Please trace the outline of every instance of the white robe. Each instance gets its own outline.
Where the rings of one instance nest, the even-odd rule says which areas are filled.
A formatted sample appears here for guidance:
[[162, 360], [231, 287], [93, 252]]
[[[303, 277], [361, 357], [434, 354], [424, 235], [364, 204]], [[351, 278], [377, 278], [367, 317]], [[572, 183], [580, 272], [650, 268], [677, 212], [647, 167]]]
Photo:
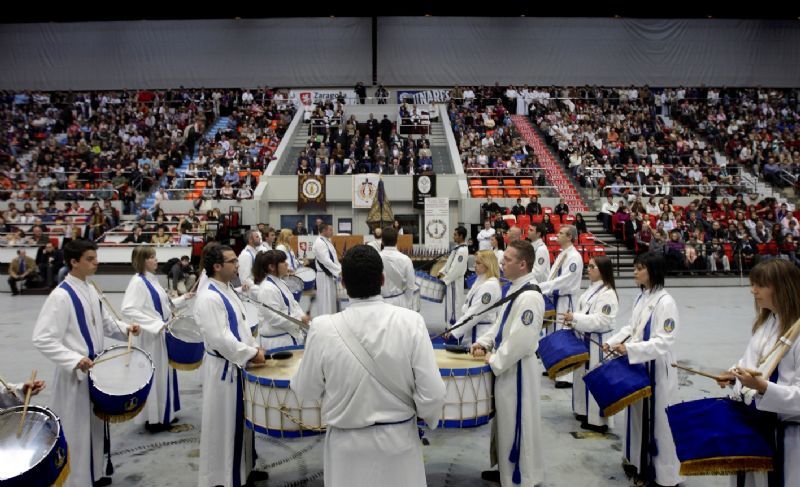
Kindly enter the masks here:
[[473, 284], [468, 293], [462, 308], [462, 316], [456, 324], [460, 324], [466, 317], [477, 315], [465, 325], [453, 331], [452, 336], [458, 340], [461, 345], [469, 346], [489, 330], [496, 320], [500, 307], [494, 309], [490, 311], [478, 314], [479, 312], [497, 303], [502, 297], [502, 290], [499, 280], [493, 277], [488, 279], [479, 277]]
[[[180, 409], [177, 373], [169, 364], [164, 327], [165, 322], [173, 317], [169, 297], [154, 274], [147, 272], [145, 276], [158, 293], [163, 313], [163, 317], [156, 311], [152, 297], [146, 285], [138, 274], [133, 275], [124, 294], [121, 311], [124, 319], [140, 325], [142, 332], [136, 339], [137, 345], [150, 354], [155, 369], [153, 379], [144, 412], [135, 417], [136, 424], [144, 424], [146, 420], [151, 424], [169, 424], [172, 419], [172, 414]], [[183, 297], [173, 300], [174, 306], [178, 308], [186, 307], [186, 301]]]
[[619, 306], [617, 295], [613, 289], [606, 287], [602, 280], [590, 286], [582, 295], [578, 302], [578, 309], [573, 315], [572, 325], [574, 329], [584, 334], [584, 340], [589, 350], [590, 357], [585, 366], [577, 369], [573, 373], [573, 390], [572, 407], [575, 414], [586, 415], [589, 424], [597, 426], [607, 425], [613, 428], [613, 417], [606, 418], [600, 416], [600, 410], [595, 400], [589, 392], [583, 378], [588, 371], [599, 363], [602, 357], [602, 345], [607, 334], [614, 329]]
[[261, 249], [259, 248], [254, 248], [247, 244], [238, 257], [239, 266], [238, 271], [240, 282], [242, 284], [246, 284], [252, 287], [254, 283], [252, 272], [256, 257]]
[[414, 309], [414, 295], [417, 291], [416, 277], [412, 261], [409, 257], [398, 251], [396, 247], [385, 247], [380, 253], [383, 262], [384, 270], [384, 284], [381, 288], [381, 293], [385, 302], [391, 304], [409, 309]]
[[[677, 303], [665, 290], [661, 289], [653, 292], [645, 291], [640, 294], [633, 308], [631, 323], [624, 326], [607, 341], [612, 348], [630, 336], [626, 344], [628, 357], [631, 364], [654, 362], [656, 383], [653, 393], [655, 397], [654, 432], [658, 454], [649, 460], [649, 445], [643, 443], [643, 438], [649, 435], [650, 424], [643, 424], [643, 417], [645, 406], [649, 407], [652, 397], [638, 402], [626, 409], [626, 429], [623, 452], [625, 459], [637, 468], [641, 474], [646, 475], [649, 465], [642, 463], [651, 461], [655, 468], [655, 481], [662, 485], [675, 485], [681, 482], [682, 478], [679, 474], [680, 463], [677, 458], [675, 447], [665, 410], [678, 401], [678, 375], [670, 365], [677, 362], [672, 349], [680, 324]], [[650, 338], [644, 342], [643, 337], [647, 322], [651, 317]]]
[[536, 284], [546, 281], [550, 271], [550, 255], [545, 242], [541, 239], [540, 239], [532, 243], [535, 253], [535, 261], [533, 267], [533, 272]]
[[581, 255], [573, 245], [560, 253], [549, 273], [546, 281], [538, 283], [543, 294], [549, 296], [556, 302], [556, 290], [558, 295], [556, 304], [557, 322], [546, 326], [546, 335], [563, 328], [563, 314], [569, 311], [574, 311], [577, 300], [577, 294], [580, 290], [583, 271], [583, 260]]
[[[334, 316], [321, 316], [314, 319], [308, 336], [303, 360], [291, 381], [291, 388], [304, 400], [323, 400], [322, 405], [322, 419], [328, 426], [325, 443], [324, 464], [324, 482], [326, 487], [416, 487], [426, 485], [422, 450], [417, 431], [416, 417], [435, 428], [442, 413], [446, 389], [438, 369], [426, 326], [422, 316], [413, 311], [384, 303], [379, 295], [368, 299], [351, 299], [351, 304], [340, 314], [352, 333], [373, 357], [382, 370], [408, 391], [414, 400], [414, 405], [404, 404], [374, 379], [360, 364], [344, 343], [333, 326]], [[379, 425], [375, 423], [397, 423]]]
[[[337, 282], [341, 272], [341, 266], [338, 260], [337, 252], [333, 244], [326, 237], [320, 236], [314, 241], [312, 248], [314, 252], [317, 266], [316, 279], [316, 315], [318, 316], [337, 312], [339, 308]], [[333, 276], [328, 276], [320, 266], [324, 266]]]
[[[778, 414], [778, 418], [784, 423], [784, 456], [783, 471], [784, 479], [783, 486], [787, 487], [800, 485], [800, 466], [797, 461], [800, 456], [800, 340], [797, 339], [778, 365], [778, 379], [776, 383], [770, 383], [764, 395], [757, 394], [754, 398], [754, 403], [759, 410]], [[754, 334], [748, 344], [743, 357], [736, 363], [739, 367], [757, 369], [760, 357], [769, 353], [781, 333], [773, 315]], [[744, 478], [746, 487], [768, 487], [768, 477], [766, 473], [745, 473]], [[740, 398], [741, 384], [738, 380], [734, 388], [734, 398]], [[732, 476], [731, 487], [737, 487], [737, 476]]]
[[[492, 423], [491, 465], [498, 464], [502, 486], [520, 485], [524, 487], [531, 487], [544, 481], [544, 445], [541, 427], [540, 406], [540, 392], [541, 370], [535, 354], [543, 320], [544, 302], [541, 295], [533, 290], [521, 294], [511, 303], [505, 304], [491, 329], [479, 338], [477, 342], [493, 353], [489, 363], [495, 376], [494, 392], [496, 415]], [[521, 414], [519, 456], [520, 484], [513, 484], [514, 464], [508, 459], [515, 441], [516, 416], [518, 409]], [[531, 273], [514, 280], [508, 292], [512, 293], [534, 278]], [[500, 346], [495, 349], [496, 338], [507, 310], [508, 314], [503, 327]]]
[[[86, 374], [76, 369], [78, 362], [89, 355], [88, 347], [81, 333], [72, 300], [67, 292], [59, 286], [51, 292], [42, 307], [33, 332], [33, 345], [48, 359], [56, 365], [55, 376], [52, 382], [51, 408], [60, 418], [69, 449], [71, 472], [66, 482], [65, 487], [82, 487], [91, 486], [93, 481], [105, 476], [105, 463], [103, 459], [103, 421], [94, 415], [89, 394], [89, 382]], [[65, 280], [74, 290], [82, 304], [95, 356], [105, 349], [104, 336], [127, 341], [126, 324], [118, 322], [101, 303], [96, 290], [88, 283], [68, 274]]]
[[442, 271], [443, 275], [441, 280], [447, 285], [444, 303], [445, 317], [445, 325], [452, 326], [460, 318], [465, 296], [464, 293], [464, 276], [467, 270], [468, 250], [465, 244], [459, 244], [451, 250], [445, 266]]
[[297, 258], [292, 249], [282, 244], [280, 244], [275, 247], [275, 250], [279, 250], [284, 252], [287, 256], [288, 267], [290, 271], [296, 271], [302, 264]]
[[[243, 367], [258, 353], [257, 344], [246, 321], [243, 305], [230, 286], [212, 278], [209, 282], [209, 286], [198, 294], [194, 308], [195, 318], [203, 332], [206, 355], [203, 366], [204, 372], [198, 487], [213, 487], [219, 485], [227, 487], [239, 487], [245, 483], [254, 463], [253, 432], [242, 423], [237, 423], [237, 405], [243, 408], [242, 391], [239, 367]], [[236, 315], [235, 329], [239, 336], [238, 341], [229, 323], [226, 309], [219, 294], [211, 289], [212, 285], [226, 296]], [[241, 428], [241, 443], [236, 445], [237, 428]], [[240, 461], [237, 466], [233, 460], [237, 451], [241, 453]], [[237, 470], [241, 484], [233, 483]], [[215, 352], [226, 358], [216, 357]]]
[[[303, 344], [303, 336], [298, 325], [293, 323], [262, 306], [258, 306], [260, 343], [262, 347], [268, 351], [276, 348]], [[251, 290], [251, 295], [258, 301], [281, 311], [299, 320], [306, 315], [305, 314], [282, 279], [273, 276], [269, 276]]]

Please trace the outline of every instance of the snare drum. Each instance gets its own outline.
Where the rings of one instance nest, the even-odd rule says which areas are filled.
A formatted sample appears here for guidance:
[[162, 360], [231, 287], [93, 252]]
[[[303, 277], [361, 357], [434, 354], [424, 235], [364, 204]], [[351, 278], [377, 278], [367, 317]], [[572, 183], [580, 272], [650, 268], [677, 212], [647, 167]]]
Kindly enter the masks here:
[[[126, 354], [91, 367], [88, 375], [89, 379], [90, 397], [94, 405], [94, 414], [105, 421], [116, 422], [122, 422], [133, 418], [143, 409], [151, 387], [154, 373], [154, 367], [150, 354], [135, 346], [131, 350], [130, 355]], [[125, 353], [127, 349], [127, 345], [119, 345], [108, 348], [96, 356], [95, 361]]]
[[289, 387], [291, 378], [295, 373], [303, 356], [303, 347], [299, 346], [269, 350], [272, 352], [289, 350], [294, 354], [289, 360], [268, 360], [267, 365], [244, 370], [244, 413], [246, 426], [253, 430], [273, 437], [286, 438], [293, 438], [323, 434], [326, 427], [322, 424], [321, 401], [301, 401]]
[[202, 331], [193, 318], [189, 316], [181, 316], [172, 320], [169, 324], [165, 335], [170, 367], [180, 370], [188, 371], [197, 369], [202, 363], [204, 355], [204, 345]]
[[303, 280], [299, 277], [295, 275], [288, 275], [283, 278], [284, 282], [296, 301], [299, 303], [304, 289], [304, 284]]
[[726, 398], [709, 398], [677, 404], [667, 407], [666, 411], [678, 458], [681, 462], [680, 475], [734, 475], [740, 472], [771, 471], [773, 467], [775, 428], [773, 419], [768, 414]]
[[630, 364], [627, 355], [606, 362], [586, 373], [583, 379], [597, 403], [603, 417], [609, 417], [640, 400], [652, 396], [651, 382], [644, 364]]
[[570, 329], [562, 329], [543, 337], [539, 341], [538, 352], [549, 377], [554, 380], [558, 377], [565, 375], [582, 366], [589, 360], [589, 351], [584, 341], [577, 337], [576, 333]]
[[17, 430], [23, 411], [23, 406], [16, 406], [0, 411], [0, 483], [3, 487], [56, 486], [63, 485], [70, 472], [68, 448], [59, 418], [49, 408], [33, 405], [29, 405], [21, 436], [17, 438]]
[[446, 286], [444, 282], [422, 271], [416, 271], [416, 281], [420, 294], [420, 298], [429, 301], [436, 303], [442, 303], [444, 300], [446, 292]]
[[301, 279], [304, 283], [303, 290], [308, 291], [316, 288], [316, 271], [308, 267], [301, 267], [296, 269], [294, 275]]
[[469, 428], [486, 424], [494, 416], [492, 384], [493, 374], [490, 366], [484, 363], [483, 358], [474, 358], [468, 354], [459, 354], [446, 351], [442, 346], [435, 346], [434, 350], [439, 371], [446, 386], [446, 395], [439, 427], [450, 428]]

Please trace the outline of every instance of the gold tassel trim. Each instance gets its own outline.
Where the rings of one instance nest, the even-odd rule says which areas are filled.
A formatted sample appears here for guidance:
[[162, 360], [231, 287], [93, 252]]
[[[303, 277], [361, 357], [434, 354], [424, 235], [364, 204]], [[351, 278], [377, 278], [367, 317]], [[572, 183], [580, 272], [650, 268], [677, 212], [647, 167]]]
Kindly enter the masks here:
[[99, 418], [105, 421], [112, 423], [120, 423], [125, 422], [137, 416], [143, 409], [145, 405], [144, 401], [140, 406], [134, 409], [129, 412], [117, 415], [111, 415], [98, 411], [95, 406], [93, 413]]
[[772, 457], [744, 456], [732, 456], [730, 457], [715, 457], [685, 461], [681, 463], [680, 474], [687, 476], [710, 475], [734, 475], [740, 472], [749, 472], [772, 471], [774, 467]]
[[652, 390], [650, 386], [648, 386], [627, 396], [619, 400], [613, 404], [605, 408], [603, 411], [604, 417], [609, 417], [621, 411], [630, 405], [640, 400], [652, 396]]
[[69, 453], [68, 451], [66, 461], [64, 466], [59, 475], [52, 485], [54, 487], [63, 487], [65, 484], [68, 477], [70, 473], [70, 468]]
[[543, 318], [551, 318], [556, 316], [556, 310], [552, 310], [548, 311], [545, 311], [543, 316], [545, 317]]
[[581, 354], [565, 358], [552, 366], [547, 370], [549, 378], [554, 380], [558, 377], [565, 375], [580, 367], [589, 360], [589, 353], [587, 352]]
[[195, 370], [201, 366], [203, 362], [202, 358], [200, 361], [190, 364], [184, 364], [176, 362], [169, 360], [169, 365], [177, 370], [186, 371], [191, 371]]

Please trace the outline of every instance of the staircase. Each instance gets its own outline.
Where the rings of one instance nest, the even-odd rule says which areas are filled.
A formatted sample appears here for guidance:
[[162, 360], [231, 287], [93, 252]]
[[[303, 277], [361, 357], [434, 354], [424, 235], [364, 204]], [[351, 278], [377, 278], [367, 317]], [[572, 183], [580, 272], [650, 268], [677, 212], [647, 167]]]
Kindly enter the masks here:
[[623, 243], [617, 241], [616, 237], [611, 233], [606, 231], [603, 227], [601, 222], [597, 220], [597, 216], [600, 212], [592, 211], [583, 213], [584, 219], [587, 225], [588, 231], [594, 235], [597, 240], [602, 242], [605, 247], [606, 254], [611, 260], [616, 270], [615, 275], [615, 279], [633, 279], [633, 266], [635, 255], [633, 251], [628, 249]]
[[[228, 128], [229, 121], [229, 117], [220, 117], [215, 121], [214, 125], [207, 130], [202, 138], [213, 141], [218, 131]], [[141, 206], [151, 212], [155, 204], [155, 196], [159, 189], [163, 186], [165, 179], [162, 177], [158, 184], [154, 186], [153, 192], [146, 198]], [[181, 166], [176, 169], [176, 173], [181, 174], [187, 169], [189, 163], [197, 157], [200, 145], [199, 142], [195, 144], [194, 154], [190, 155], [185, 155]]]
[[570, 209], [570, 213], [587, 212], [588, 208], [567, 174], [538, 132], [525, 115], [512, 115], [512, 120], [523, 139], [534, 151], [549, 183], [556, 187], [559, 196], [563, 198]]

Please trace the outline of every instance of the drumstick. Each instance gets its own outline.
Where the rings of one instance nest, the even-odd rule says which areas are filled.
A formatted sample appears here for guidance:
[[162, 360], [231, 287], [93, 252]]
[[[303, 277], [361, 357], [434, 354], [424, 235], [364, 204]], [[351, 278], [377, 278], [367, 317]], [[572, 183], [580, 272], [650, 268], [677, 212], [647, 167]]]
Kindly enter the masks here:
[[16, 398], [18, 398], [14, 389], [9, 386], [4, 379], [0, 376], [0, 384], [1, 384], [8, 390], [10, 394]]
[[[697, 375], [710, 378], [720, 382], [721, 378], [719, 375], [715, 375], [705, 372], [683, 366], [676, 363], [672, 363], [671, 366], [691, 373]], [[763, 375], [758, 371], [752, 371], [748, 370], [746, 371], [755, 377]]]
[[95, 366], [99, 364], [110, 360], [128, 355], [132, 352], [128, 351], [127, 351], [122, 353], [108, 357], [105, 357], [93, 362], [93, 366]]
[[112, 313], [119, 322], [125, 322], [116, 311], [114, 307], [111, 304], [106, 297], [104, 293], [94, 281], [91, 281], [91, 283], [98, 293], [100, 297], [106, 304]]
[[128, 356], [126, 359], [126, 367], [129, 367], [130, 363], [130, 358], [132, 342], [133, 334], [129, 329], [128, 334], [128, 339], [127, 352]]
[[17, 439], [21, 436], [27, 412], [32, 391], [34, 387], [37, 372], [34, 368], [30, 381], [30, 386], [27, 391], [25, 397], [22, 416], [21, 417], [17, 432]]

